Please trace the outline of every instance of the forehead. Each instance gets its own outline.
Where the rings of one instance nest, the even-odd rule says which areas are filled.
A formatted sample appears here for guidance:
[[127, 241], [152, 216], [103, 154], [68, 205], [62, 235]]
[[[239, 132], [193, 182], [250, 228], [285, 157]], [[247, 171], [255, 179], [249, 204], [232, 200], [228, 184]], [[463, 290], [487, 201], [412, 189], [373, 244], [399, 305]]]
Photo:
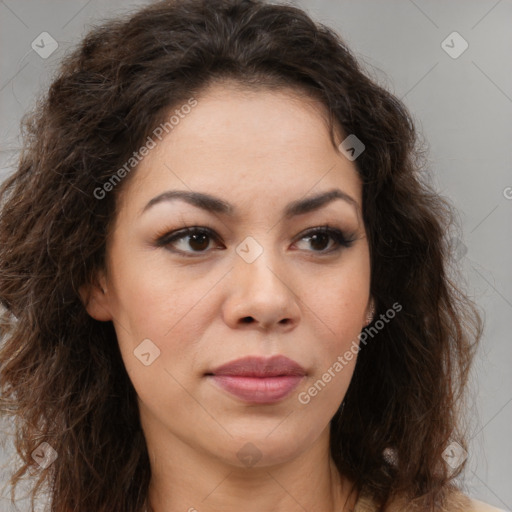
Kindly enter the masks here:
[[[309, 140], [309, 145], [325, 143], [329, 136], [327, 109], [321, 101], [302, 91], [290, 87], [272, 88], [261, 86], [254, 88], [231, 82], [213, 83], [197, 97], [198, 105], [176, 135], [182, 137], [194, 135], [200, 139], [203, 130], [208, 137], [223, 143], [232, 143], [234, 149], [237, 141], [246, 143], [256, 141], [269, 143], [262, 151], [276, 148], [281, 144], [288, 144], [297, 141], [303, 142]], [[255, 150], [256, 143], [251, 143], [250, 149]], [[230, 136], [226, 141], [226, 134]]]
[[[326, 108], [317, 100], [290, 89], [271, 90], [267, 88], [249, 89], [227, 83], [212, 85], [195, 98], [197, 105], [179, 118], [179, 123], [151, 151], [138, 166], [128, 194], [144, 195], [148, 201], [166, 188], [210, 192], [220, 197], [237, 196], [242, 202], [252, 197], [273, 196], [278, 203], [283, 194], [303, 196], [310, 191], [316, 192], [338, 186], [360, 201], [361, 185], [355, 165], [344, 157], [332, 143]], [[178, 105], [169, 111], [169, 116], [179, 110]]]

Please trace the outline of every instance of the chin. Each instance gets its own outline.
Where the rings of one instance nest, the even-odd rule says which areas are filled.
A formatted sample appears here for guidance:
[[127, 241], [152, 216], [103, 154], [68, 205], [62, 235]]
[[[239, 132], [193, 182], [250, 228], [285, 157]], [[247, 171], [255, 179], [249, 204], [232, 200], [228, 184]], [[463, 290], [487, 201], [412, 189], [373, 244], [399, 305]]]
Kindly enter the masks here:
[[294, 433], [289, 431], [285, 433], [277, 433], [277, 429], [273, 433], [271, 428], [270, 430], [261, 430], [257, 433], [249, 434], [242, 436], [237, 436], [230, 440], [230, 452], [229, 463], [238, 467], [255, 468], [261, 468], [275, 466], [286, 463], [298, 457], [303, 452], [312, 445], [312, 441], [305, 436], [301, 436], [299, 432]]

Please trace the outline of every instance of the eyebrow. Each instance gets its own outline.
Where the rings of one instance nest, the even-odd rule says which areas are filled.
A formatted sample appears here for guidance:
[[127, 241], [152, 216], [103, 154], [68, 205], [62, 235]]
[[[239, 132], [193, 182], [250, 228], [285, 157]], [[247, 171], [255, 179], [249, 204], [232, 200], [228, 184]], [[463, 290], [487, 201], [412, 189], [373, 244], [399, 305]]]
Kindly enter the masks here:
[[[217, 197], [205, 193], [177, 190], [171, 190], [163, 193], [150, 200], [143, 209], [141, 214], [145, 212], [157, 204], [177, 200], [182, 200], [194, 206], [213, 213], [228, 215], [234, 215], [236, 211], [235, 207], [229, 203]], [[284, 217], [287, 219], [300, 215], [315, 211], [327, 205], [337, 199], [342, 200], [354, 207], [358, 214], [360, 210], [358, 202], [347, 193], [339, 189], [333, 189], [328, 191], [294, 201], [288, 204], [284, 210]]]

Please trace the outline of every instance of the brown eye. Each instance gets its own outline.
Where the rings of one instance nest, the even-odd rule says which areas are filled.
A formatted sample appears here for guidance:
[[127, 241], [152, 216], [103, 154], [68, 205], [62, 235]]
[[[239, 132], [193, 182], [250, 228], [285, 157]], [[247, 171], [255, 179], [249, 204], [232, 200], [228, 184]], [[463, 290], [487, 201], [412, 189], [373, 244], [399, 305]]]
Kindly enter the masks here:
[[315, 234], [309, 237], [311, 245], [315, 250], [323, 251], [324, 250], [329, 246], [329, 241], [330, 239], [329, 235], [325, 234]]
[[212, 240], [217, 241], [219, 240], [218, 236], [210, 229], [197, 227], [192, 227], [168, 233], [161, 236], [156, 240], [156, 245], [160, 247], [164, 247], [170, 251], [189, 256], [199, 255], [208, 253]]
[[191, 234], [193, 235], [188, 235], [190, 238], [189, 242], [189, 246], [195, 251], [203, 251], [207, 249], [210, 241], [208, 235], [204, 234]]
[[310, 249], [317, 253], [324, 254], [338, 251], [345, 247], [346, 248], [350, 247], [356, 239], [352, 236], [348, 237], [341, 231], [339, 229], [327, 226], [315, 228], [306, 233], [301, 236], [299, 241], [306, 241]]

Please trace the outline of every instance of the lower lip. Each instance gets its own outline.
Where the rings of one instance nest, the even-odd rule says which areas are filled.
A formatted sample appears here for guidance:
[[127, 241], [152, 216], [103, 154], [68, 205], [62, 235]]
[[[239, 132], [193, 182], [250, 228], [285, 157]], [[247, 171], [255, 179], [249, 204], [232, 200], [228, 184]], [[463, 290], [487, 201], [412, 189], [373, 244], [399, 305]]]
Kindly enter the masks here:
[[216, 384], [233, 395], [247, 402], [261, 404], [278, 402], [283, 399], [288, 395], [297, 387], [303, 376], [290, 375], [286, 376], [268, 377], [263, 378], [223, 375], [212, 375], [211, 377]]

